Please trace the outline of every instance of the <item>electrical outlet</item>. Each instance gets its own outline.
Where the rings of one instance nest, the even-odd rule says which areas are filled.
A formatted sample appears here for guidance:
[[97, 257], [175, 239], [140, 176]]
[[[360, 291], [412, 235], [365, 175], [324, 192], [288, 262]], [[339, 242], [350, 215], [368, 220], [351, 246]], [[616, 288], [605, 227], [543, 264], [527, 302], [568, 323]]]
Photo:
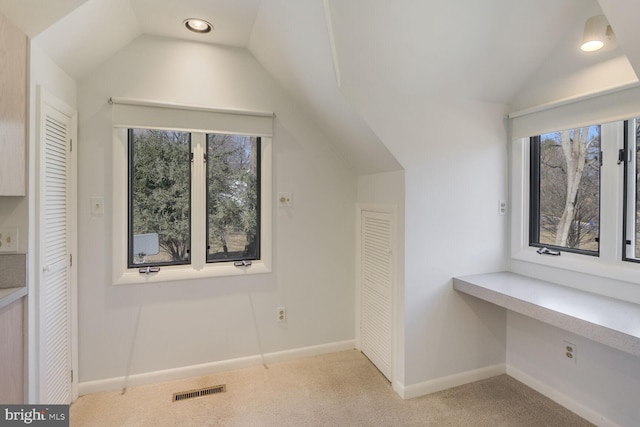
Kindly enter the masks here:
[[293, 194], [290, 192], [282, 192], [278, 193], [278, 206], [281, 207], [291, 207], [293, 204]]
[[507, 202], [504, 200], [499, 200], [498, 207], [498, 212], [500, 216], [505, 216], [507, 212]]
[[566, 360], [575, 364], [577, 364], [577, 349], [576, 345], [567, 341], [564, 341], [563, 346], [564, 344], [564, 352], [565, 360]]
[[287, 319], [286, 307], [278, 307], [277, 310], [277, 321], [280, 322], [285, 322]]
[[16, 252], [18, 247], [18, 229], [15, 227], [7, 227], [5, 228], [0, 228], [0, 252]]

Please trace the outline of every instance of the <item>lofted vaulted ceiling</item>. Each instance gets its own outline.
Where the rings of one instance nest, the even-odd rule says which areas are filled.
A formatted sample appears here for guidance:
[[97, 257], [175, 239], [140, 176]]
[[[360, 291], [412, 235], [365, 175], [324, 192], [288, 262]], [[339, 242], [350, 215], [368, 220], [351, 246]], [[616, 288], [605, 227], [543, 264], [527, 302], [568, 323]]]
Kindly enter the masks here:
[[[640, 11], [635, 0], [437, 0], [423, 1], [401, 0], [124, 0], [0, 0], [0, 11], [16, 23], [67, 73], [78, 80], [140, 35], [147, 34], [239, 47], [248, 49], [281, 86], [315, 119], [325, 134], [342, 152], [359, 174], [397, 170], [401, 167], [361, 117], [367, 102], [385, 103], [392, 100], [453, 97], [527, 108], [528, 103], [549, 101], [540, 95], [547, 79], [552, 79], [559, 88], [581, 68], [594, 66], [616, 58], [623, 70], [606, 82], [609, 87], [629, 83], [640, 70], [640, 28], [633, 19]], [[575, 51], [586, 18], [603, 12], [608, 16], [616, 34], [616, 44], [602, 55], [586, 56]], [[214, 31], [205, 35], [190, 34], [181, 23], [188, 17], [204, 18], [214, 24]]]

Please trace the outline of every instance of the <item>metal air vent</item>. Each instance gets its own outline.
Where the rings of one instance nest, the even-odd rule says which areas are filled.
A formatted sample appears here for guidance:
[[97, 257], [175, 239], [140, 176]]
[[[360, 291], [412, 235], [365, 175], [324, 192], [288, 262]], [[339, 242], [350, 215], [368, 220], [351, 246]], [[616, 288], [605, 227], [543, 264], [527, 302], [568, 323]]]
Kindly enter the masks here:
[[226, 384], [221, 384], [223, 385], [218, 385], [204, 388], [175, 393], [173, 395], [172, 401], [174, 402], [184, 400], [200, 397], [206, 396], [214, 394], [226, 392]]

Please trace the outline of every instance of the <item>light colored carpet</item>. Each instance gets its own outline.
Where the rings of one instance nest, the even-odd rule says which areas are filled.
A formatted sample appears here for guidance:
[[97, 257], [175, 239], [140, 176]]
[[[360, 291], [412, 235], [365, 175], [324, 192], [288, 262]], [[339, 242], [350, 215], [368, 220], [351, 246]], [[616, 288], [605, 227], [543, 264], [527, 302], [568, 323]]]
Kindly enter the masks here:
[[[129, 388], [124, 395], [119, 392], [102, 393], [80, 397], [70, 409], [71, 426], [263, 426], [537, 426], [587, 426], [591, 424], [545, 397], [508, 376], [504, 375], [462, 386], [414, 399], [402, 400], [391, 388], [390, 384], [360, 352], [353, 350], [269, 365], [269, 369], [259, 366], [196, 378]], [[226, 383], [227, 392], [172, 403], [173, 393]]]

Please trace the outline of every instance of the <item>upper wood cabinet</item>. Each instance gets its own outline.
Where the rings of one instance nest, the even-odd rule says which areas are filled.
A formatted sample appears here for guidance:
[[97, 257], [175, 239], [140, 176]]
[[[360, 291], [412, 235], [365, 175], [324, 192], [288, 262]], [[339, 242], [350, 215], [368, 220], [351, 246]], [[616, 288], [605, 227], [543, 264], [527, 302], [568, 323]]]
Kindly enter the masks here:
[[26, 192], [26, 123], [27, 89], [27, 37], [22, 31], [3, 15], [0, 12], [0, 196], [24, 196]]

